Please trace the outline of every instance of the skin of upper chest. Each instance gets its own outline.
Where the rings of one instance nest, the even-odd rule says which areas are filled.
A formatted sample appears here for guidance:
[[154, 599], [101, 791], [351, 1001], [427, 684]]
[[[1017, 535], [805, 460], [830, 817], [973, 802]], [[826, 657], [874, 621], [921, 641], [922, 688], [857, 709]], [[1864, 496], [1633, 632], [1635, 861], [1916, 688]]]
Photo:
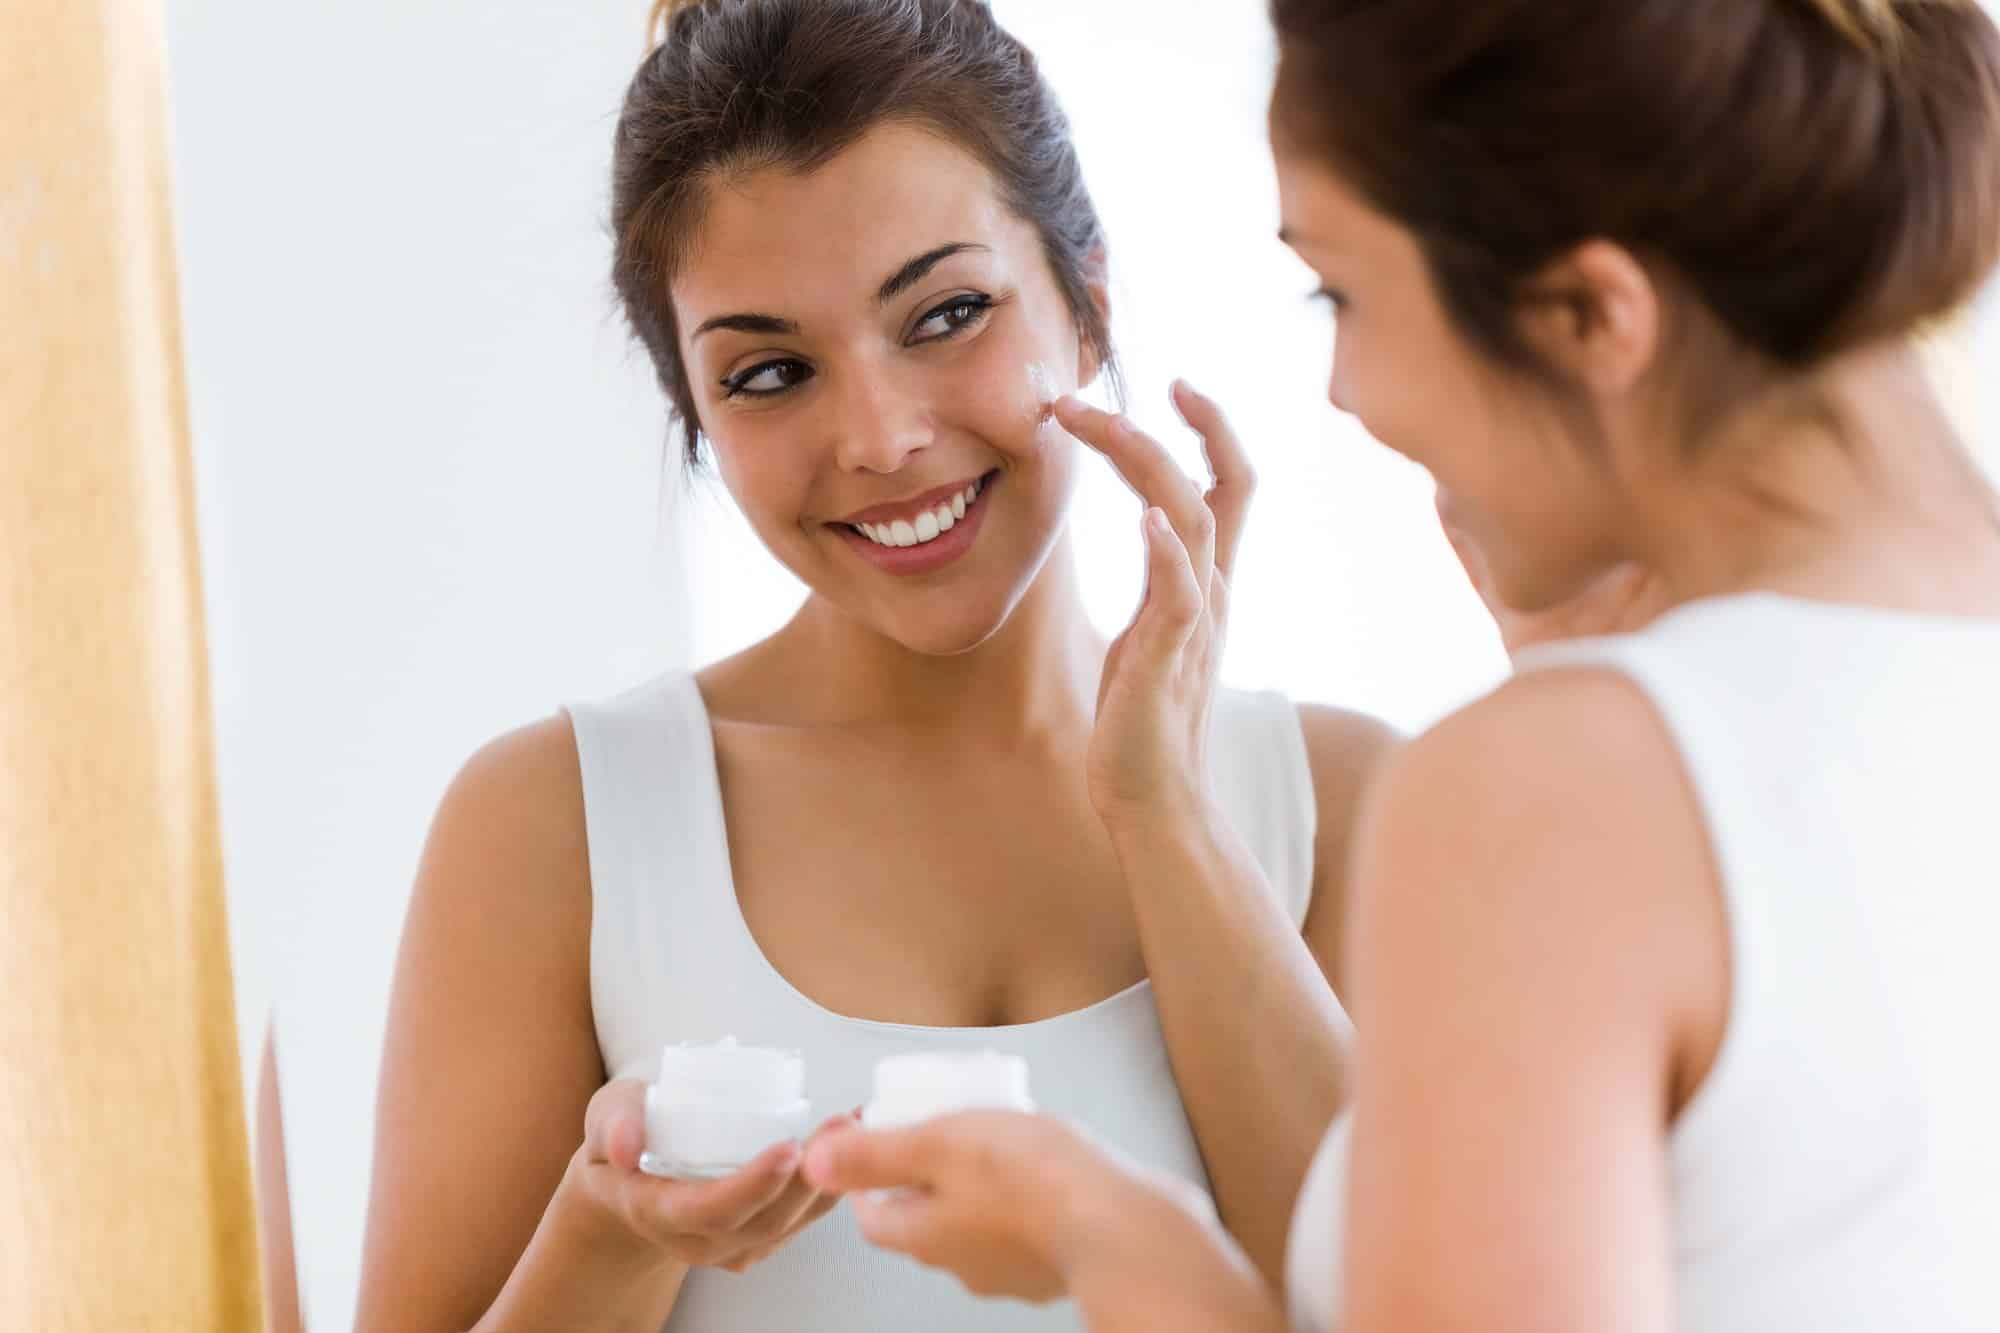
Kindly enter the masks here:
[[1020, 746], [1005, 752], [842, 729], [721, 724], [714, 730], [735, 889], [746, 924], [772, 966], [803, 994], [827, 1009], [850, 1017], [932, 1026], [998, 1026], [1034, 1021], [1094, 1004], [1143, 978], [1145, 971], [1132, 913], [1108, 838], [1086, 797], [1082, 743]]

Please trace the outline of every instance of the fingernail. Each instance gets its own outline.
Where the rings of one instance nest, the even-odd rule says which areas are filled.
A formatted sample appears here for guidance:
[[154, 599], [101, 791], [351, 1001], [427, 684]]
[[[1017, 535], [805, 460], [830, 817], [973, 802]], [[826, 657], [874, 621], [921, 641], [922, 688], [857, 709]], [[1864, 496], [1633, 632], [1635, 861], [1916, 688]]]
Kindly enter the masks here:
[[1147, 525], [1153, 533], [1165, 536], [1168, 530], [1167, 519], [1163, 509], [1156, 507], [1148, 508], [1145, 519]]

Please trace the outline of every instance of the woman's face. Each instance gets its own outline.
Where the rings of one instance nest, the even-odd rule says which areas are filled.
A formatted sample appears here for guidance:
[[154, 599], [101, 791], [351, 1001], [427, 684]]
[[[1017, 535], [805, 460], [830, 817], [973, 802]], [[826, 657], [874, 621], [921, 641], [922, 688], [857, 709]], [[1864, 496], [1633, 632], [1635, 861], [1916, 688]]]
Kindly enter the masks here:
[[1496, 364], [1457, 330], [1446, 312], [1419, 244], [1410, 231], [1376, 209], [1317, 157], [1289, 148], [1282, 133], [1273, 133], [1285, 240], [1318, 276], [1336, 319], [1335, 357], [1329, 394], [1334, 406], [1355, 416], [1374, 438], [1428, 470], [1437, 484], [1441, 516], [1484, 553], [1497, 594], [1516, 611], [1536, 612], [1568, 600], [1619, 558], [1612, 544], [1616, 491], [1602, 465], [1602, 456], [1557, 407], [1550, 390]]
[[1044, 403], [1085, 383], [1096, 373], [1032, 226], [1008, 212], [983, 165], [953, 144], [915, 128], [886, 125], [806, 175], [771, 168], [712, 184], [692, 249], [671, 289], [695, 402], [725, 483], [766, 546], [819, 596], [913, 651], [945, 655], [973, 648], [997, 630], [1033, 582], [1058, 539], [1073, 486], [1076, 444], [1048, 418]]

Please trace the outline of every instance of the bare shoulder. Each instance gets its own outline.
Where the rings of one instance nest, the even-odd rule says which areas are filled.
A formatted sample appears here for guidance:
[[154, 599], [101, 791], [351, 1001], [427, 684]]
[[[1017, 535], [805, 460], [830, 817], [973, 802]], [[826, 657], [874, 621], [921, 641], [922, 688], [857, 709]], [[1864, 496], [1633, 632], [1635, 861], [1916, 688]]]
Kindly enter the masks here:
[[1504, 825], [1525, 836], [1561, 841], [1572, 838], [1584, 820], [1636, 821], [1621, 832], [1662, 837], [1669, 822], [1658, 818], [1663, 806], [1683, 805], [1693, 813], [1693, 797], [1677, 752], [1660, 716], [1642, 690], [1625, 675], [1609, 669], [1580, 666], [1543, 670], [1520, 676], [1446, 719], [1402, 748], [1382, 773], [1381, 803], [1385, 814], [1452, 811], [1453, 825], [1469, 832], [1488, 822]]
[[1638, 685], [1614, 670], [1576, 666], [1525, 674], [1447, 719], [1391, 757], [1370, 796], [1357, 850], [1357, 932], [1368, 948], [1356, 963], [1363, 994], [1403, 991], [1452, 975], [1458, 997], [1541, 1015], [1553, 1025], [1586, 1020], [1607, 1041], [1671, 1052], [1677, 1083], [1697, 1079], [1711, 1061], [1727, 1009], [1727, 928], [1720, 885], [1699, 803], [1665, 723]]
[[1339, 998], [1348, 1002], [1346, 974], [1349, 869], [1354, 835], [1368, 786], [1404, 739], [1386, 723], [1365, 713], [1315, 704], [1299, 704], [1298, 711], [1314, 789], [1316, 813], [1312, 902], [1303, 926], [1303, 935]]
[[573, 728], [567, 716], [558, 714], [510, 731], [483, 745], [461, 767], [446, 795], [443, 808], [455, 813], [521, 816], [531, 820], [531, 831], [546, 833], [558, 831], [581, 833], [583, 812], [580, 762]]
[[1404, 739], [1392, 726], [1366, 713], [1318, 704], [1302, 703], [1296, 706], [1324, 827], [1327, 812], [1347, 816], [1385, 760]]
[[432, 823], [413, 895], [404, 948], [421, 948], [430, 942], [470, 953], [475, 938], [488, 939], [520, 965], [573, 972], [586, 964], [590, 905], [589, 866], [580, 764], [570, 719], [559, 714], [510, 732], [484, 745], [465, 762], [446, 790]]
[[555, 872], [587, 884], [590, 865], [584, 841], [584, 780], [576, 749], [576, 733], [565, 716], [557, 714], [487, 742], [463, 765], [440, 803], [431, 843], [445, 842], [451, 850], [481, 856], [480, 849], [541, 879]]

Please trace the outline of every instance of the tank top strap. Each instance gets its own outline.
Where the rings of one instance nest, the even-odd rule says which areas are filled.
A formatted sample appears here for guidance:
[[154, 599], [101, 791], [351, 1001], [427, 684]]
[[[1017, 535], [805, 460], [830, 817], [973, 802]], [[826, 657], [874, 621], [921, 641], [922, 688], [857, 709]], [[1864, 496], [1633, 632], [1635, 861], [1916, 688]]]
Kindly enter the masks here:
[[1318, 808], [1301, 721], [1295, 703], [1282, 693], [1219, 690], [1211, 716], [1210, 765], [1214, 793], [1234, 829], [1252, 852], [1295, 925], [1302, 925], [1310, 907], [1314, 874]]
[[640, 1032], [647, 1014], [660, 1013], [689, 978], [673, 974], [689, 963], [714, 967], [713, 949], [736, 936], [726, 839], [722, 823], [712, 735], [693, 674], [676, 670], [604, 701], [571, 704], [567, 709], [575, 733], [583, 786], [592, 898], [591, 959], [592, 1002], [606, 1067], [616, 1077], [642, 1069], [649, 1077], [657, 1052]]

